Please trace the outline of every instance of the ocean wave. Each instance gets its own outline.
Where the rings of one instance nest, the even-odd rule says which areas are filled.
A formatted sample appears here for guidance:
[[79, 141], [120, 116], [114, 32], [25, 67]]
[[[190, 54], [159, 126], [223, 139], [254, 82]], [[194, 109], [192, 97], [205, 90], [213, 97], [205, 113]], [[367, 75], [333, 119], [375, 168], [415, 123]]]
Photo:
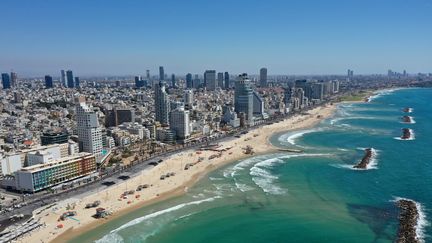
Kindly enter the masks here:
[[419, 216], [417, 220], [417, 223], [415, 227], [416, 232], [416, 236], [419, 241], [419, 242], [424, 243], [425, 241], [426, 234], [425, 233], [425, 228], [430, 225], [429, 221], [427, 221], [426, 215], [424, 211], [424, 208], [422, 204], [414, 200], [406, 198], [400, 197], [394, 197], [394, 199], [389, 201], [394, 202], [396, 202], [402, 200], [406, 200], [414, 202], [417, 208], [417, 209]]
[[399, 90], [401, 88], [394, 88], [392, 89], [387, 89], [375, 92], [374, 93], [374, 94], [368, 97], [368, 102], [370, 102], [380, 97], [391, 94], [395, 91]]
[[278, 186], [274, 185], [274, 181], [278, 179], [278, 177], [271, 174], [271, 173], [264, 169], [257, 167], [253, 166], [250, 171], [250, 175], [253, 176], [252, 179], [256, 185], [260, 187], [265, 193], [267, 193], [275, 195], [279, 195], [283, 194], [287, 191], [286, 190], [281, 188]]
[[296, 145], [296, 141], [297, 139], [302, 137], [306, 134], [322, 131], [322, 129], [318, 128], [317, 129], [313, 129], [303, 130], [293, 133], [288, 133], [281, 136], [280, 136], [278, 140], [281, 142], [287, 142], [293, 145]]
[[278, 154], [269, 154], [271, 155], [266, 155], [253, 157], [243, 160], [233, 166], [232, 166], [228, 168], [223, 171], [223, 174], [225, 178], [234, 178], [239, 172], [240, 171], [244, 170], [254, 164], [267, 159], [271, 159], [278, 156]]
[[245, 192], [254, 190], [254, 188], [242, 183], [235, 182], [235, 184], [236, 188], [242, 192]]
[[289, 154], [291, 155], [286, 155], [264, 160], [257, 163], [249, 169], [249, 173], [252, 177], [252, 179], [257, 186], [261, 188], [265, 192], [271, 194], [278, 195], [283, 194], [287, 192], [287, 190], [279, 187], [273, 183], [280, 178], [277, 176], [272, 174], [268, 169], [272, 168], [276, 164], [280, 164], [286, 162], [282, 159], [285, 159], [299, 157], [312, 157], [325, 156], [329, 154]]
[[223, 197], [219, 196], [215, 196], [210, 198], [184, 203], [159, 211], [140, 217], [133, 220], [113, 230], [102, 238], [101, 241], [97, 241], [98, 243], [107, 242], [112, 242], [108, 240], [114, 238], [112, 237], [117, 237], [118, 239], [118, 237], [114, 235], [118, 235], [117, 232], [141, 223], [152, 218], [158, 217], [158, 216], [181, 209], [187, 206], [196, 205], [207, 202], [210, 202]]
[[220, 181], [225, 179], [222, 178], [214, 177], [210, 177], [208, 178], [212, 181]]
[[123, 243], [124, 241], [124, 240], [118, 233], [114, 232], [115, 233], [110, 233], [106, 235], [102, 238], [95, 241], [95, 243]]

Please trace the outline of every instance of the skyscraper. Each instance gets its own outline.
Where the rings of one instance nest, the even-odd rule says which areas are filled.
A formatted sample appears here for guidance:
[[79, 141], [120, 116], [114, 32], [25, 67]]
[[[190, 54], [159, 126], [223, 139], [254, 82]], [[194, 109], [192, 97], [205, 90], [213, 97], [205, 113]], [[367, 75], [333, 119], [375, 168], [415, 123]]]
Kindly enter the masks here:
[[261, 68], [260, 71], [260, 86], [263, 87], [267, 87], [267, 68]]
[[3, 89], [10, 89], [11, 87], [10, 77], [8, 73], [2, 73], [2, 81]]
[[189, 137], [190, 135], [189, 111], [184, 109], [184, 107], [178, 107], [178, 108], [170, 112], [170, 129], [176, 132], [176, 137], [179, 139], [185, 139]]
[[61, 70], [61, 79], [60, 77], [61, 86], [66, 87], [67, 87], [66, 82], [66, 77], [65, 70]]
[[75, 82], [75, 86], [76, 88], [80, 88], [80, 78], [78, 77], [76, 77], [74, 78]]
[[193, 87], [192, 75], [193, 74], [190, 73], [186, 74], [186, 86], [188, 89], [192, 89]]
[[163, 81], [165, 76], [164, 72], [164, 68], [165, 67], [161, 66], [159, 68], [159, 80], [162, 81]]
[[66, 72], [67, 86], [69, 88], [74, 88], [74, 83], [73, 72], [71, 70], [67, 70]]
[[48, 88], [53, 88], [53, 80], [51, 76], [50, 75], [46, 75], [45, 78], [45, 87]]
[[206, 70], [204, 74], [204, 84], [207, 90], [213, 91], [216, 90], [217, 86], [216, 77], [216, 71], [214, 70]]
[[225, 89], [229, 89], [230, 87], [230, 80], [229, 73], [227, 72], [225, 72], [224, 77], [224, 85]]
[[175, 74], [172, 74], [171, 77], [171, 87], [173, 88], [177, 87], [176, 86]]
[[239, 80], [236, 81], [235, 85], [234, 102], [234, 106], [235, 112], [239, 113], [243, 113], [245, 114], [249, 124], [252, 124], [253, 120], [253, 90], [252, 90], [250, 81], [247, 76], [248, 75], [244, 73], [239, 76]]
[[146, 76], [147, 80], [150, 80], [150, 70], [146, 70]]
[[166, 89], [165, 85], [162, 81], [158, 81], [160, 82], [154, 85], [155, 103], [155, 120], [159, 122], [163, 125], [168, 125], [169, 123], [169, 116], [170, 106], [169, 97], [166, 91]]
[[203, 85], [200, 79], [199, 78], [198, 74], [195, 74], [195, 76], [193, 82], [193, 87], [197, 89], [202, 87]]
[[224, 74], [222, 72], [218, 72], [217, 75], [218, 87], [223, 88], [224, 86]]
[[15, 72], [11, 72], [10, 76], [11, 80], [11, 87], [15, 87], [17, 84], [17, 73]]
[[87, 105], [84, 100], [79, 100], [76, 105], [76, 112], [77, 126], [78, 140], [80, 151], [88, 152], [96, 155], [100, 155], [102, 151], [102, 132], [98, 120], [96, 113], [91, 106]]

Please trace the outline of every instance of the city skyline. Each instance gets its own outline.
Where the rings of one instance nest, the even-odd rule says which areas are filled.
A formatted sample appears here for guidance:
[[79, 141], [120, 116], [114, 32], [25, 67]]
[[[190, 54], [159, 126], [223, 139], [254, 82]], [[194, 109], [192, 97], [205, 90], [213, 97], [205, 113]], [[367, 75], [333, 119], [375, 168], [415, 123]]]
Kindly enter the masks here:
[[[432, 6], [429, 2], [419, 0], [414, 3], [403, 1], [363, 1], [358, 3], [339, 1], [327, 1], [323, 3], [316, 1], [275, 1], [268, 3], [253, 1], [219, 2], [215, 4], [205, 4], [198, 1], [181, 2], [167, 1], [144, 3], [133, 1], [126, 4], [113, 1], [79, 1], [58, 3], [53, 1], [38, 2], [20, 1], [2, 3], [2, 16], [11, 21], [2, 21], [0, 25], [8, 37], [0, 40], [2, 55], [0, 62], [1, 72], [15, 71], [22, 76], [43, 76], [47, 74], [56, 76], [60, 69], [73, 69], [82, 76], [124, 75], [143, 74], [148, 69], [156, 76], [158, 65], [163, 66], [167, 74], [201, 73], [205, 70], [227, 70], [231, 73], [243, 73], [258, 74], [261, 67], [267, 67], [270, 74], [278, 75], [287, 74], [298, 75], [345, 74], [347, 69], [355, 70], [356, 74], [385, 74], [388, 69], [402, 71], [406, 69], [409, 73], [430, 72], [432, 34], [426, 30], [432, 18], [429, 14]], [[73, 18], [65, 18], [64, 9], [75, 12]], [[118, 18], [119, 13], [127, 13], [126, 17]]]

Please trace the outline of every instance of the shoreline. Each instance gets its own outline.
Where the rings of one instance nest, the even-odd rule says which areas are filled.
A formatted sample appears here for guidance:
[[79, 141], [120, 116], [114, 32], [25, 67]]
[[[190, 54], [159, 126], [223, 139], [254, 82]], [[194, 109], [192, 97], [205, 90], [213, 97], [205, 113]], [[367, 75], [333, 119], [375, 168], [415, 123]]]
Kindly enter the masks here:
[[[62, 201], [51, 211], [44, 215], [38, 217], [46, 226], [21, 238], [16, 242], [26, 242], [30, 240], [34, 242], [66, 242], [85, 232], [90, 231], [106, 223], [123, 216], [139, 208], [180, 196], [186, 193], [188, 189], [209, 173], [221, 167], [239, 160], [259, 155], [278, 151], [278, 147], [270, 144], [270, 138], [278, 133], [306, 129], [314, 126], [323, 120], [333, 116], [337, 108], [338, 103], [317, 107], [309, 111], [307, 115], [299, 114], [277, 123], [260, 127], [250, 131], [239, 138], [235, 138], [220, 143], [221, 148], [231, 148], [219, 157], [212, 160], [208, 157], [218, 153], [213, 151], [203, 151], [198, 154], [196, 150], [183, 151], [178, 154], [167, 157], [163, 163], [147, 171], [143, 171], [140, 175], [118, 184], [101, 190], [94, 194], [86, 195], [81, 198], [69, 199], [76, 202]], [[94, 209], [83, 209], [85, 204], [97, 200], [102, 200], [101, 207], [106, 208], [114, 213], [105, 219], [96, 219], [90, 216], [94, 214]], [[140, 198], [130, 198], [127, 205], [125, 200], [117, 199], [116, 196], [127, 190], [135, 189], [137, 185], [143, 184], [142, 181], [153, 186], [136, 193]], [[57, 222], [58, 216], [65, 211], [66, 206], [71, 203], [76, 205], [73, 210], [77, 211], [76, 221], [68, 220]], [[201, 157], [205, 159], [187, 171], [183, 165]], [[159, 179], [160, 175], [167, 172], [175, 172], [176, 176], [163, 180]], [[251, 146], [255, 150], [253, 155], [245, 154], [243, 148], [247, 146]], [[56, 228], [59, 223], [64, 224], [63, 228]], [[102, 194], [106, 194], [105, 201]]]

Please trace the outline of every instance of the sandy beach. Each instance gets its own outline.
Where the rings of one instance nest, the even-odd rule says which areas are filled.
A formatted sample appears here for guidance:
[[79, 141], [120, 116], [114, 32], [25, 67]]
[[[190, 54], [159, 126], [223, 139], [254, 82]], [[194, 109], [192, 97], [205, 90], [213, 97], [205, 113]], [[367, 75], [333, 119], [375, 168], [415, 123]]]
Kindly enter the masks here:
[[[209, 159], [211, 155], [216, 155], [220, 152], [189, 150], [165, 158], [163, 163], [153, 168], [143, 171], [140, 175], [118, 184], [84, 195], [59, 202], [55, 206], [45, 210], [41, 213], [34, 216], [36, 220], [40, 219], [44, 226], [22, 237], [16, 242], [64, 242], [83, 232], [90, 230], [106, 222], [143, 206], [161, 201], [184, 193], [202, 177], [209, 172], [229, 163], [245, 158], [275, 151], [275, 147], [270, 144], [269, 139], [275, 133], [284, 131], [304, 129], [315, 125], [324, 119], [333, 115], [337, 105], [328, 105], [313, 109], [306, 115], [297, 115], [281, 122], [263, 126], [237, 138], [221, 143], [219, 149], [229, 149], [221, 153], [220, 157]], [[114, 213], [105, 219], [96, 219], [91, 216], [95, 214], [95, 208], [85, 209], [85, 205], [100, 199], [102, 207]], [[121, 199], [121, 194], [129, 190], [135, 190], [137, 186], [147, 184], [152, 186], [130, 195], [126, 199]], [[71, 211], [76, 211], [77, 215], [64, 221], [58, 221], [60, 215], [67, 211], [68, 205]], [[256, 154], [253, 155], [245, 154], [243, 149], [247, 146], [251, 146]], [[198, 162], [201, 157], [201, 162], [185, 171], [184, 167], [188, 163]], [[160, 176], [174, 171], [175, 175], [161, 181]], [[63, 224], [63, 228], [57, 228], [59, 224]]]

